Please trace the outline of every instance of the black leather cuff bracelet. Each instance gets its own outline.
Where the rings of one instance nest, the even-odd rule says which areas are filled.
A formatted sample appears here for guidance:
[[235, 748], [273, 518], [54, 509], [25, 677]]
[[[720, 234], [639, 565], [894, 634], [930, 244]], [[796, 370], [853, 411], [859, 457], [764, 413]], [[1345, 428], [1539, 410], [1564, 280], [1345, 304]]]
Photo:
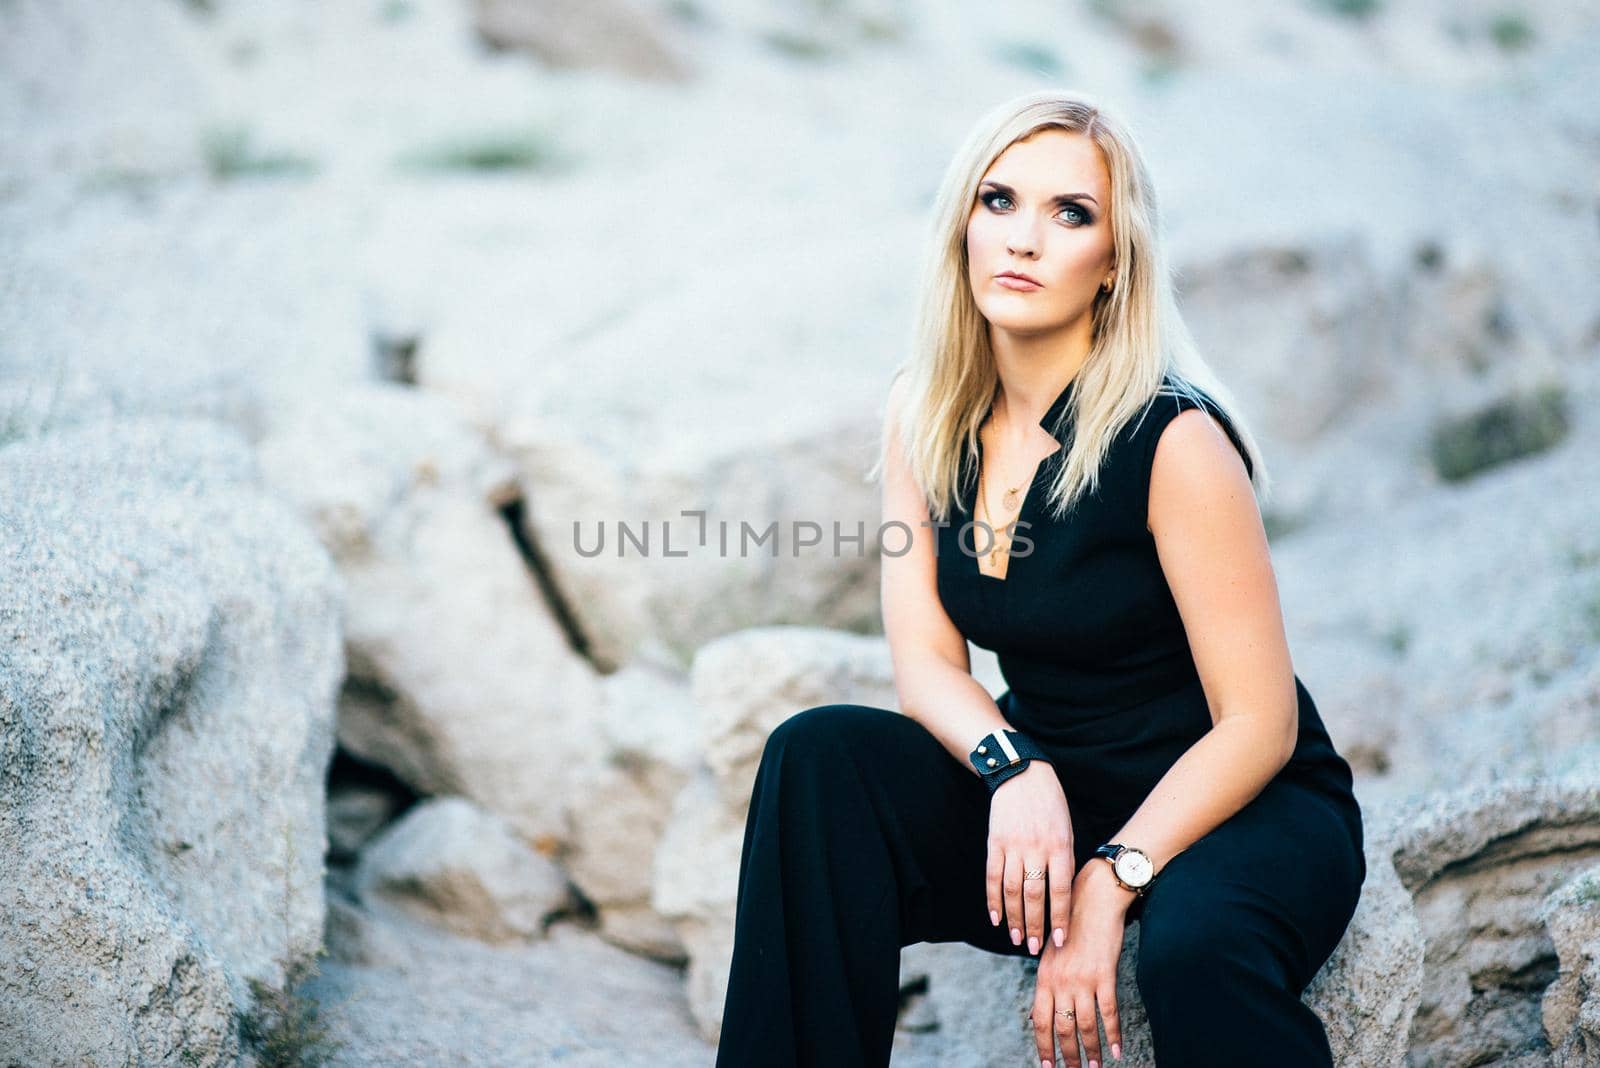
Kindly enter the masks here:
[[1049, 763], [1049, 755], [1028, 736], [1018, 731], [1004, 729], [985, 736], [968, 757], [992, 795], [1003, 782], [1025, 770], [1030, 760], [1039, 759]]

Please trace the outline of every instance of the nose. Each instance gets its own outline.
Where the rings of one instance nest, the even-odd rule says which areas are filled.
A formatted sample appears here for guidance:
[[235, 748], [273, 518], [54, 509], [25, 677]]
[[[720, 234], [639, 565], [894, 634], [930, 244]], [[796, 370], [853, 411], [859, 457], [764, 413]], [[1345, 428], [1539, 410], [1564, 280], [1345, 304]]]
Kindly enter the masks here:
[[1021, 223], [1008, 236], [1007, 245], [1008, 251], [1014, 255], [1030, 257], [1036, 256], [1036, 243], [1032, 223]]

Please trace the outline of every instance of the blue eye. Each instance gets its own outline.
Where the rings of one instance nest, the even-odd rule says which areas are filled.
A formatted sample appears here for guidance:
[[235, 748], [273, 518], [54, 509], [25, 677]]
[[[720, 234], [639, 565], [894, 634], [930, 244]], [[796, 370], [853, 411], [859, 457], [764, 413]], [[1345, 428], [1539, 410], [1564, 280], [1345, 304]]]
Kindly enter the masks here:
[[[1085, 209], [1075, 204], [1064, 204], [1058, 214], [1071, 213], [1071, 223], [1074, 227], [1088, 225], [1093, 222], [1093, 218]], [[989, 191], [980, 195], [980, 199], [983, 204], [992, 210], [1001, 210], [996, 208], [997, 202], [1004, 201], [1009, 205], [1010, 199], [1006, 194], [995, 191]]]

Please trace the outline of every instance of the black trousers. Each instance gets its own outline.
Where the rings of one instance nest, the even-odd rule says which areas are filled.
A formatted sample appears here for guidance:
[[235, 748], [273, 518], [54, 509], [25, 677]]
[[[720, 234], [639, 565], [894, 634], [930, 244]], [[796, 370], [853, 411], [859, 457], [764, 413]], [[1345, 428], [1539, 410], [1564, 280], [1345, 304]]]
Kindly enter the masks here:
[[[747, 820], [738, 882], [735, 940], [716, 1065], [720, 1068], [887, 1066], [898, 1012], [900, 948], [914, 943], [959, 941], [996, 954], [1025, 955], [1009, 938], [1009, 927], [989, 923], [985, 881], [989, 791], [920, 724], [896, 711], [836, 703], [807, 709], [780, 724], [766, 740]], [[1281, 774], [1244, 808], [1170, 861], [1128, 914], [1141, 924], [1137, 980], [1159, 1066], [1332, 1066], [1323, 1024], [1299, 996], [1337, 946], [1354, 912], [1366, 872], [1358, 822], [1325, 791]], [[1082, 824], [1073, 810], [1076, 863], [1080, 867], [1117, 827]]]

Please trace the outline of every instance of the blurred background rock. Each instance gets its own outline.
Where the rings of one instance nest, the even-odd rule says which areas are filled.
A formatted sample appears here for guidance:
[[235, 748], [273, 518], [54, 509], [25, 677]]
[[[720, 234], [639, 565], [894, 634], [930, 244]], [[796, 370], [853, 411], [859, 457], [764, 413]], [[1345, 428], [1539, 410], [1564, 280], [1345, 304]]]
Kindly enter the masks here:
[[[347, 2], [0, 0], [0, 535], [8, 596], [0, 621], [0, 850], [0, 1055], [28, 1064], [255, 1061], [278, 1040], [341, 1064], [534, 1064], [581, 1058], [709, 1065], [721, 1013], [744, 804], [766, 731], [807, 705], [853, 700], [895, 707], [877, 605], [877, 488], [865, 481], [890, 371], [906, 353], [927, 208], [946, 161], [972, 120], [1002, 98], [1047, 85], [1088, 89], [1130, 118], [1152, 163], [1186, 316], [1263, 439], [1278, 485], [1266, 512], [1296, 667], [1357, 773], [1375, 876], [1347, 941], [1310, 992], [1346, 1064], [1590, 1064], [1600, 1046], [1593, 866], [1600, 860], [1600, 417], [1600, 9], [1579, 2], [913, 3], [890, 0], [351, 0]], [[908, 950], [896, 1063], [1014, 1063], [1030, 1049], [966, 1050], [957, 1038], [978, 968], [999, 1011], [1024, 1010], [1017, 964], [945, 945]], [[320, 1008], [327, 1040], [272, 1016]], [[975, 670], [999, 693], [993, 661], [975, 649]], [[737, 548], [776, 522], [780, 540]]]

